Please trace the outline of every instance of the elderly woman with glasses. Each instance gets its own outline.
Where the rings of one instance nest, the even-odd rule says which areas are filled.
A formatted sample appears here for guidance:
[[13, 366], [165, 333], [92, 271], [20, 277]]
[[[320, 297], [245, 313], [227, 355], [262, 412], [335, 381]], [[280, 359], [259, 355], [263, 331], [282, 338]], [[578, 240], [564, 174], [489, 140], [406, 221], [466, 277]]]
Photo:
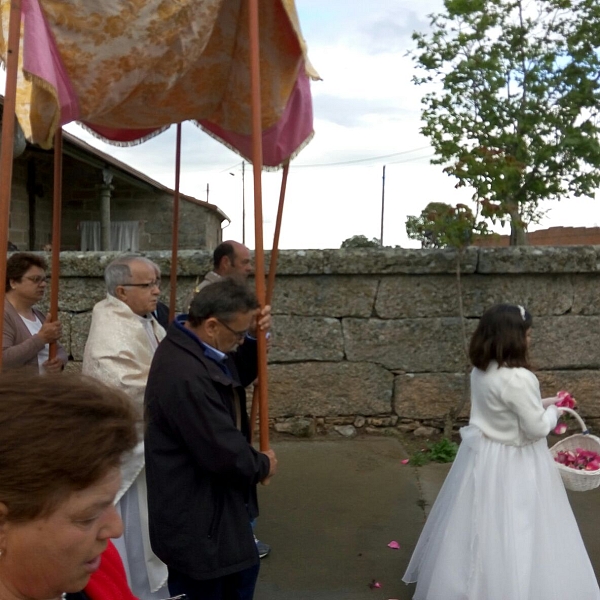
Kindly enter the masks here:
[[1, 374], [0, 382], [0, 600], [84, 600], [134, 600], [128, 588], [123, 565], [109, 539], [122, 535], [123, 525], [113, 502], [120, 485], [120, 465], [123, 457], [137, 442], [136, 424], [140, 421], [140, 414], [125, 395], [99, 382], [72, 374], [32, 377], [26, 372], [15, 370]]
[[46, 280], [47, 262], [40, 256], [29, 253], [20, 252], [14, 254], [8, 259], [6, 272], [2, 358], [4, 368], [33, 367], [40, 372], [57, 372], [62, 370], [68, 359], [67, 354], [59, 344], [55, 359], [49, 359], [49, 344], [56, 342], [61, 337], [62, 329], [60, 321], [50, 322], [34, 305], [43, 299], [47, 285]]

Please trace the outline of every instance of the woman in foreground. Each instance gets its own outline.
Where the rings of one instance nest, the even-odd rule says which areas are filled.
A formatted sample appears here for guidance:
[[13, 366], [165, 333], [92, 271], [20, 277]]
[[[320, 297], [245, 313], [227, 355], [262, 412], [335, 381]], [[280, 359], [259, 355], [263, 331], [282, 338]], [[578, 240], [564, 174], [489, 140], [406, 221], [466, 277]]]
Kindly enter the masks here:
[[485, 311], [471, 340], [470, 358], [474, 368], [471, 375], [471, 413], [469, 426], [461, 429], [462, 442], [457, 457], [432, 509], [403, 579], [406, 583], [417, 582], [415, 600], [599, 600], [600, 591], [560, 476], [547, 445], [546, 435], [555, 427], [560, 411], [554, 404], [558, 397], [542, 400], [538, 380], [530, 369], [528, 354], [532, 316], [521, 306], [502, 304]]
[[128, 398], [100, 383], [79, 376], [51, 374], [38, 378], [17, 370], [0, 374], [0, 600], [58, 600], [65, 593], [81, 591], [99, 568], [110, 538], [122, 535], [122, 525], [113, 503], [120, 484], [119, 467], [122, 455], [134, 447], [137, 440], [135, 425], [137, 417]]

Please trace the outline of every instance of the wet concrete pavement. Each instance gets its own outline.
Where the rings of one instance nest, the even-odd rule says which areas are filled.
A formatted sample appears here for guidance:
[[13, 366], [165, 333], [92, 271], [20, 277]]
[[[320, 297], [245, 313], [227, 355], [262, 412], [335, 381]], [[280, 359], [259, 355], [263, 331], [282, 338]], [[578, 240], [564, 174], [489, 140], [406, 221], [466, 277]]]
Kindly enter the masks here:
[[[348, 440], [274, 441], [272, 445], [279, 460], [278, 473], [270, 485], [259, 489], [261, 512], [256, 531], [259, 538], [272, 546], [271, 555], [262, 561], [255, 600], [410, 600], [415, 586], [407, 586], [401, 580], [425, 520], [426, 514], [437, 494], [449, 469], [449, 465], [432, 464], [418, 468], [402, 465], [401, 460], [409, 456], [396, 438], [365, 437]], [[600, 489], [589, 492], [568, 493], [596, 574], [600, 575]], [[394, 540], [400, 544], [400, 550], [391, 550], [386, 544]], [[374, 590], [368, 586], [375, 579], [382, 587]]]

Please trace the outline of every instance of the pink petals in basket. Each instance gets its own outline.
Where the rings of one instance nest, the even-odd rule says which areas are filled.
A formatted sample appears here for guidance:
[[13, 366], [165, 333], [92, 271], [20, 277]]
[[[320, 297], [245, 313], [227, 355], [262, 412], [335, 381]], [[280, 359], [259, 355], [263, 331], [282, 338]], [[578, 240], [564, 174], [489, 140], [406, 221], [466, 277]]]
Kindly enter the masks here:
[[600, 469], [600, 454], [593, 451], [576, 448], [575, 450], [561, 451], [557, 452], [554, 458], [556, 462], [565, 466], [578, 470], [595, 471]]

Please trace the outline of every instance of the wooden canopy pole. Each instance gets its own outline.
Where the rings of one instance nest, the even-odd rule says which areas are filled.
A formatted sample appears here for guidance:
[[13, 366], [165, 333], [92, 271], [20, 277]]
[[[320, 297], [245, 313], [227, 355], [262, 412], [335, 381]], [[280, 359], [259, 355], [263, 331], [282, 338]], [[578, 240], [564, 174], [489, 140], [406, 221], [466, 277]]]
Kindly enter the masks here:
[[[249, 0], [249, 25], [252, 127], [252, 155], [254, 187], [255, 239], [255, 276], [257, 297], [261, 307], [266, 305], [263, 235], [262, 194], [262, 130], [260, 74], [259, 37], [258, 0]], [[258, 373], [260, 432], [260, 451], [269, 449], [268, 397], [267, 370], [266, 333], [258, 330], [257, 334], [258, 354]]]
[[[16, 94], [21, 15], [21, 0], [11, 0], [6, 66], [6, 82], [2, 124], [0, 156], [0, 308], [0, 341], [3, 337], [6, 267], [6, 255], [8, 244], [8, 234], [12, 180], [14, 127], [15, 123]], [[0, 370], [2, 365], [2, 353], [0, 353]]]
[[278, 250], [281, 226], [284, 202], [286, 191], [287, 181], [289, 169], [289, 159], [285, 164], [283, 170], [281, 187], [275, 228], [273, 245], [271, 253], [267, 287], [267, 304], [271, 304], [274, 286], [278, 256]]
[[181, 155], [181, 140], [182, 126], [179, 122], [177, 125], [176, 150], [175, 179], [175, 190], [173, 202], [172, 248], [170, 278], [169, 322], [173, 321], [175, 314], [177, 283], [178, 238], [179, 228], [180, 185]]
[[[58, 317], [58, 301], [60, 270], [61, 223], [62, 195], [62, 167], [63, 163], [62, 140], [62, 130], [59, 126], [54, 137], [54, 174], [53, 197], [53, 215], [52, 234], [51, 283], [50, 308], [50, 321], [56, 321]], [[57, 342], [52, 342], [49, 346], [49, 359], [56, 359], [57, 349]]]
[[[283, 210], [285, 196], [289, 169], [289, 160], [284, 164], [279, 202], [273, 243], [270, 260], [266, 294], [266, 304], [270, 305], [272, 301], [278, 255], [278, 247], [280, 235]], [[254, 430], [257, 418], [258, 408], [258, 386], [254, 386], [250, 417], [250, 441], [252, 444]]]

